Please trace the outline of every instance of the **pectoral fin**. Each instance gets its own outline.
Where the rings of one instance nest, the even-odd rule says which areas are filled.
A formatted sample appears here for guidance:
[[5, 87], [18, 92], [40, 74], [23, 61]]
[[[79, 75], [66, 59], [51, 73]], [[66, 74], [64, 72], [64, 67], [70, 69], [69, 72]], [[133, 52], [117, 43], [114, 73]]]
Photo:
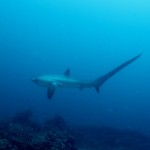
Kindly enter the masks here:
[[70, 75], [70, 69], [69, 68], [65, 71], [64, 75], [69, 77]]
[[55, 86], [52, 86], [48, 88], [47, 93], [48, 99], [50, 100], [53, 96], [55, 92], [56, 88]]

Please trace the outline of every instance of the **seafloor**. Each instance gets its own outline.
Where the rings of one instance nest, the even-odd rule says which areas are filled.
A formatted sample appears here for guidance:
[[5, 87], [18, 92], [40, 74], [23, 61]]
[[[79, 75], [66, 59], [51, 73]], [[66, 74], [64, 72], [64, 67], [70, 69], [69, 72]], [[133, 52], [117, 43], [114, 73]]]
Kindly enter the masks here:
[[150, 150], [150, 137], [147, 136], [135, 131], [123, 130], [116, 129], [108, 127], [79, 127], [67, 126], [64, 121], [62, 117], [58, 116], [52, 119], [47, 121], [44, 125], [39, 125], [31, 120], [32, 112], [31, 110], [28, 110], [17, 114], [13, 119], [5, 121], [1, 121], [0, 126], [0, 150]]

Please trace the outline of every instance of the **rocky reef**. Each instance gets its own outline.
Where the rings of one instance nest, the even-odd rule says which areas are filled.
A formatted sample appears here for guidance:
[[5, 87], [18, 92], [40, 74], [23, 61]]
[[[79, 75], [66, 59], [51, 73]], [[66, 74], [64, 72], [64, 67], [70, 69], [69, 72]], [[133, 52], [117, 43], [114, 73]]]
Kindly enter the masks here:
[[73, 136], [76, 137], [76, 145], [84, 150], [150, 150], [150, 138], [136, 131], [130, 131], [126, 129], [122, 130], [112, 128], [108, 127], [99, 127], [101, 128], [95, 127], [79, 127], [75, 129], [77, 130], [73, 130], [72, 133]]
[[150, 138], [138, 132], [134, 131], [124, 130], [120, 130], [108, 127], [72, 127], [68, 127], [65, 123], [64, 119], [59, 116], [54, 117], [53, 119], [49, 120], [42, 126], [39, 125], [31, 120], [32, 113], [31, 109], [20, 113], [17, 113], [15, 117], [10, 121], [0, 122], [0, 150], [150, 150]]
[[30, 120], [32, 114], [33, 113], [29, 110], [26, 111], [21, 113], [17, 113], [15, 117], [10, 121], [3, 123], [5, 122], [0, 122], [0, 150], [76, 150], [74, 142], [74, 138], [68, 133], [66, 129], [64, 120], [60, 117], [55, 117], [51, 120], [47, 121], [44, 126], [40, 126]]

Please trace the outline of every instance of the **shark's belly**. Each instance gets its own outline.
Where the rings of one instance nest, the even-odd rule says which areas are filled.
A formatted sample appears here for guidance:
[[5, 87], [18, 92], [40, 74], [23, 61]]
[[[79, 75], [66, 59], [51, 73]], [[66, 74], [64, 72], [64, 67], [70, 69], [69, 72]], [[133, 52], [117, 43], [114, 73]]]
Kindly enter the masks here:
[[91, 87], [91, 84], [89, 83], [77, 82], [73, 81], [75, 82], [67, 82], [63, 81], [65, 82], [60, 82], [58, 83], [58, 87], [63, 88], [87, 88]]
[[80, 88], [81, 86], [82, 85], [74, 84], [75, 85], [69, 84], [59, 84], [58, 87], [63, 88]]

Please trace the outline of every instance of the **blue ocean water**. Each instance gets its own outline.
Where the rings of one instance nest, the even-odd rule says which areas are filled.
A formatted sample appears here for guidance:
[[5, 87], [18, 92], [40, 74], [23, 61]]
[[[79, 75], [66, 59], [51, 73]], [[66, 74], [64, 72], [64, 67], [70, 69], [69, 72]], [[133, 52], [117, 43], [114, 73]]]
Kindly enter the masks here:
[[[32, 109], [35, 121], [42, 122], [56, 115], [61, 115], [69, 124], [103, 126], [110, 126], [118, 128], [128, 128], [150, 134], [150, 95], [149, 91], [150, 87], [150, 82], [149, 78], [150, 74], [149, 68], [150, 44], [149, 46], [150, 36], [150, 12], [149, 7], [150, 3], [148, 0], [136, 1], [122, 0], [124, 1], [114, 0], [99, 1], [97, 0], [63, 0], [65, 1], [57, 0], [15, 0], [11, 1], [7, 0], [0, 0], [0, 80], [0, 119], [11, 118], [16, 112], [28, 109]], [[80, 79], [93, 80], [109, 71], [120, 64], [141, 52], [144, 52], [141, 58], [117, 74], [102, 86], [98, 95], [94, 89], [86, 89], [81, 92], [77, 89], [57, 89], [56, 93], [50, 102], [46, 96], [46, 89], [37, 86], [30, 81], [31, 78], [39, 75], [55, 73], [63, 74], [66, 69], [70, 68], [72, 76]]]

